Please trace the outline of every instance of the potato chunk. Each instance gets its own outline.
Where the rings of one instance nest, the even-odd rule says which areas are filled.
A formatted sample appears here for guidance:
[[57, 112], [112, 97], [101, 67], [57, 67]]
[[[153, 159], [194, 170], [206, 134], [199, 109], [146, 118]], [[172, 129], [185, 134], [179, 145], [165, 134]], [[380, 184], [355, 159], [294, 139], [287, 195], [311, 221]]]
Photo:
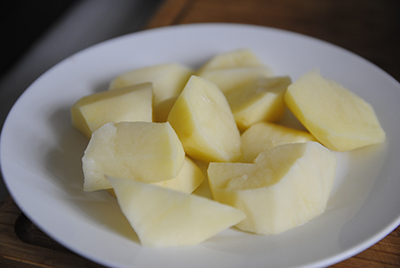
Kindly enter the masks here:
[[188, 67], [180, 64], [172, 63], [163, 64], [146, 67], [134, 70], [120, 75], [113, 80], [110, 85], [110, 90], [123, 87], [130, 85], [148, 82], [151, 82], [153, 86], [154, 96], [154, 105], [157, 105], [161, 102], [175, 96], [180, 94], [187, 81], [194, 71]]
[[239, 88], [253, 80], [260, 78], [265, 78], [272, 77], [272, 72], [268, 67], [264, 66], [258, 67], [249, 67], [231, 68], [212, 70], [208, 70], [201, 73], [200, 77], [207, 79], [215, 83], [220, 89], [224, 94], [232, 90]]
[[237, 159], [241, 156], [241, 145], [240, 134], [231, 111], [228, 103], [224, 95], [215, 84], [205, 79], [193, 75], [189, 80], [184, 89], [172, 108], [170, 113], [168, 119], [181, 141], [185, 151], [191, 157], [208, 162], [211, 161], [233, 161]]
[[183, 165], [185, 154], [182, 145], [175, 132], [172, 128], [169, 123], [135, 122], [121, 122], [117, 123], [109, 123], [103, 126], [93, 133], [92, 137], [86, 149], [82, 160], [84, 176], [84, 191], [91, 191], [111, 188], [111, 184], [106, 180], [105, 175], [118, 177], [129, 180], [135, 180], [149, 183], [162, 181], [174, 178], [179, 174]]
[[183, 166], [179, 173], [175, 178], [158, 182], [151, 183], [151, 184], [166, 188], [173, 190], [178, 191], [189, 194], [191, 193], [204, 181], [205, 177], [201, 170], [190, 158], [186, 156], [184, 162]]
[[245, 212], [248, 217], [235, 226], [240, 229], [259, 234], [278, 234], [307, 222], [324, 211], [329, 198], [336, 172], [336, 155], [318, 142], [286, 144], [269, 149], [260, 153], [253, 163], [210, 163], [208, 170], [210, 188], [214, 199], [237, 208]]
[[260, 122], [253, 125], [243, 133], [241, 137], [242, 143], [242, 150], [243, 156], [241, 161], [248, 163], [254, 162], [259, 153], [263, 151], [279, 145], [290, 143], [296, 143], [312, 141], [316, 141], [316, 139], [308, 132], [295, 129], [271, 123], [265, 122]]
[[242, 221], [246, 216], [242, 211], [206, 198], [187, 194], [157, 186], [134, 181], [129, 181], [122, 179], [109, 177], [108, 179], [113, 187], [119, 204], [123, 213], [137, 234], [142, 245], [150, 247], [162, 247], [189, 246], [198, 244], [226, 229]]
[[370, 104], [339, 84], [323, 77], [315, 70], [304, 75], [291, 85], [285, 94], [285, 101], [288, 107], [298, 119], [316, 138], [319, 141], [330, 149], [338, 151], [346, 151], [373, 144], [384, 142], [386, 138], [385, 133], [380, 124], [374, 110]]
[[260, 77], [268, 77], [272, 76], [272, 72], [270, 68], [263, 64], [263, 62], [249, 49], [239, 49], [216, 55], [204, 64], [196, 73], [196, 75], [207, 79], [213, 82], [225, 93], [237, 88], [239, 88], [243, 85], [251, 81]]
[[[189, 157], [185, 156], [183, 167], [175, 178], [170, 179], [158, 182], [148, 183], [150, 184], [181, 192], [185, 193], [190, 194], [200, 186], [205, 180], [205, 175], [199, 167]], [[107, 189], [108, 192], [115, 197], [115, 192], [111, 189]]]
[[71, 107], [72, 125], [88, 138], [90, 138], [93, 132], [105, 124], [110, 122], [133, 121], [141, 121], [152, 122], [152, 85], [149, 83], [143, 83], [118, 89], [118, 90], [95, 93], [84, 97], [79, 100]]
[[251, 81], [242, 86], [230, 91], [225, 94], [239, 129], [243, 131], [245, 130], [253, 124], [262, 121], [275, 122], [283, 117], [286, 106], [284, 102], [284, 94], [287, 88], [291, 83], [291, 79], [286, 76], [284, 77], [260, 78]]
[[194, 72], [192, 69], [181, 64], [173, 63], [169, 63], [165, 64], [162, 64], [141, 68], [120, 75], [113, 80], [110, 85], [110, 89], [115, 89], [129, 85], [147, 82], [151, 82], [153, 86], [153, 111], [154, 121], [159, 122], [165, 122], [169, 112], [174, 102], [181, 92], [189, 78]]
[[254, 67], [260, 67], [264, 66], [261, 60], [254, 54], [252, 50], [248, 49], [239, 49], [231, 51], [224, 53], [218, 54], [205, 63], [196, 73], [197, 76], [201, 76], [202, 73], [206, 71], [224, 69], [231, 68]]

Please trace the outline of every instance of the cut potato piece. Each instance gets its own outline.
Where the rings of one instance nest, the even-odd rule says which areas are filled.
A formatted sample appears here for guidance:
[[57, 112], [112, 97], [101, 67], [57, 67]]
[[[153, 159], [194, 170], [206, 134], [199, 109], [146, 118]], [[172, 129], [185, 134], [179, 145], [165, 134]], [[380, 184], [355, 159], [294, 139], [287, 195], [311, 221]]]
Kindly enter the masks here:
[[195, 164], [199, 167], [203, 174], [205, 178], [205, 180], [191, 193], [193, 194], [212, 199], [212, 197], [211, 192], [209, 187], [207, 170], [208, 168], [209, 162], [205, 162], [198, 160], [194, 160]]
[[179, 96], [178, 94], [177, 96], [173, 97], [170, 98], [161, 102], [157, 105], [153, 107], [153, 121], [156, 122], [165, 122], [169, 119], [168, 118], [170, 111], [175, 103], [175, 102]]
[[[205, 176], [201, 169], [188, 157], [186, 155], [183, 166], [180, 172], [175, 178], [158, 182], [150, 183], [150, 184], [181, 192], [185, 193], [190, 194], [200, 186], [205, 180]], [[107, 189], [109, 193], [115, 196], [113, 189]]]
[[169, 115], [168, 120], [174, 128], [182, 143], [186, 154], [194, 158], [208, 162], [213, 161], [233, 161], [237, 159], [241, 156], [241, 143], [240, 134], [229, 106], [224, 95], [215, 84], [205, 79], [196, 76], [192, 76], [179, 97], [176, 101]]
[[336, 166], [336, 157], [334, 153], [317, 142], [306, 142], [281, 145], [262, 152], [256, 159], [253, 164], [247, 163], [210, 163], [208, 170], [209, 181], [212, 194], [214, 199], [237, 208], [245, 212], [247, 216], [245, 220], [236, 225], [239, 229], [260, 234], [277, 234], [307, 222], [323, 212], [326, 206], [332, 187], [335, 176]]
[[222, 69], [230, 68], [251, 67], [260, 67], [264, 66], [261, 60], [254, 54], [252, 50], [248, 49], [240, 49], [216, 55], [203, 65], [196, 73], [197, 76], [201, 76], [204, 71]]
[[154, 247], [164, 247], [187, 246], [195, 245], [200, 243], [243, 220], [246, 216], [242, 211], [214, 201], [194, 195], [190, 195], [153, 185], [116, 178], [107, 178], [111, 183], [115, 192], [120, 208], [138, 236], [140, 241], [143, 246]]
[[189, 194], [193, 192], [204, 181], [205, 177], [202, 171], [190, 158], [186, 156], [184, 162], [182, 169], [176, 177], [172, 179], [158, 182], [151, 183], [151, 184], [178, 191], [183, 192]]
[[177, 176], [183, 166], [185, 154], [182, 145], [175, 132], [172, 128], [169, 123], [133, 122], [121, 122], [117, 123], [109, 123], [103, 126], [93, 133], [82, 159], [84, 178], [84, 191], [91, 191], [111, 188], [110, 183], [106, 180], [105, 175], [114, 176], [129, 180], [136, 180], [144, 182], [157, 182], [171, 179]]
[[192, 69], [183, 65], [174, 63], [163, 64], [137, 69], [121, 75], [114, 79], [110, 85], [110, 89], [124, 87], [129, 85], [147, 82], [151, 82], [153, 85], [153, 90], [154, 96], [153, 103], [155, 107], [160, 103], [173, 97], [179, 95], [189, 78], [194, 72]]
[[335, 82], [324, 78], [316, 71], [312, 71], [299, 78], [296, 82], [289, 86], [285, 96], [285, 101], [288, 107], [303, 125], [323, 144], [332, 150], [341, 151], [346, 151], [373, 144], [380, 143], [385, 141], [385, 134], [371, 105], [347, 89]]
[[92, 133], [106, 123], [126, 121], [143, 121], [152, 122], [152, 87], [151, 83], [144, 83], [117, 89], [119, 90], [101, 92], [86, 96], [82, 98], [71, 107], [72, 125], [85, 135], [87, 138], [91, 138]]
[[274, 122], [282, 118], [284, 114], [286, 106], [284, 102], [284, 94], [287, 88], [291, 83], [291, 79], [286, 76], [284, 77], [262, 78], [253, 80], [243, 86], [227, 92], [225, 95], [230, 106], [239, 130], [245, 130], [253, 124], [262, 121]]
[[242, 162], [252, 163], [259, 153], [266, 150], [279, 145], [290, 143], [298, 143], [312, 141], [317, 141], [309, 132], [298, 130], [283, 126], [271, 123], [265, 122], [260, 122], [253, 125], [244, 132], [241, 137], [242, 141]]
[[237, 88], [239, 88], [253, 80], [264, 77], [272, 77], [272, 72], [268, 67], [262, 66], [260, 67], [248, 67], [232, 68], [211, 70], [205, 71], [201, 73], [200, 77], [207, 79], [215, 83], [220, 89], [224, 93], [226, 93]]

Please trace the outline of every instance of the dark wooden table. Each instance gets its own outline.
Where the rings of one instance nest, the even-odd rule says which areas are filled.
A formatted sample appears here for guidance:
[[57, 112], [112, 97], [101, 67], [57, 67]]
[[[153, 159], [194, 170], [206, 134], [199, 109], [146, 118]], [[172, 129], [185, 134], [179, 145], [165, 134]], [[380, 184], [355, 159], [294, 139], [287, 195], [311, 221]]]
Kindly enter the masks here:
[[[144, 29], [173, 25], [206, 22], [223, 22], [242, 23], [267, 26], [291, 31], [315, 37], [343, 47], [371, 61], [400, 81], [400, 1], [395, 0], [244, 0], [166, 0]], [[0, 267], [102, 267], [69, 251], [50, 239], [30, 222], [20, 211], [11, 198], [7, 197], [0, 205]], [[379, 242], [368, 249], [351, 258], [331, 267], [400, 267], [400, 226]]]

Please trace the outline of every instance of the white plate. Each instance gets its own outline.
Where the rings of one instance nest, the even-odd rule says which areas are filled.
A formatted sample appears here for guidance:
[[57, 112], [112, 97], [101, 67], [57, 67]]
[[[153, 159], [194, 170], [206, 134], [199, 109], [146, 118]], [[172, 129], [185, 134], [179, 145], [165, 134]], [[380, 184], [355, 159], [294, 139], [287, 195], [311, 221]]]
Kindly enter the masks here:
[[[371, 246], [393, 230], [400, 222], [400, 143], [399, 138], [400, 84], [386, 73], [367, 61], [347, 51], [324, 42], [297, 34], [264, 27], [229, 24], [198, 24], [162, 28], [136, 33], [111, 40], [89, 48], [66, 59], [47, 72], [31, 85], [14, 106], [5, 123], [1, 139], [1, 165], [6, 184], [15, 201], [24, 213], [47, 234], [71, 250], [98, 263], [113, 267], [243, 267], [318, 267], [330, 265], [350, 257]], [[322, 75], [335, 80], [352, 90], [372, 104], [387, 135], [387, 143], [339, 154], [338, 175], [326, 210], [322, 215], [308, 223], [276, 236], [253, 235], [231, 229], [225, 231], [197, 246], [180, 248], [154, 249], [141, 247], [137, 238], [122, 215], [114, 199], [107, 192], [83, 193], [82, 186], [81, 158], [87, 142], [83, 136], [71, 127], [69, 109], [74, 102], [85, 95], [105, 89], [112, 78], [125, 71], [155, 64], [177, 62], [196, 68], [213, 56], [238, 48], [250, 48], [279, 75], [290, 75], [294, 81], [302, 74], [316, 67], [320, 68]]]

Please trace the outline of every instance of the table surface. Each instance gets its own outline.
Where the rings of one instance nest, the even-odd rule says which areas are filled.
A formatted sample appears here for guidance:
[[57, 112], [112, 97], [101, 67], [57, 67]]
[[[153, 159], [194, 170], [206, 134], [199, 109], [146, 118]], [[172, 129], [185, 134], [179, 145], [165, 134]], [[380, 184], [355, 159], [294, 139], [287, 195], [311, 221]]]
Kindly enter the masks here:
[[[369, 60], [393, 76], [396, 80], [400, 81], [400, 21], [400, 0], [350, 0], [346, 1], [334, 0], [219, 0], [166, 0], [152, 17], [143, 29], [147, 29], [172, 25], [207, 22], [217, 22], [240, 23], [267, 26], [292, 31], [321, 39], [345, 48]], [[30, 222], [21, 212], [9, 196], [0, 205], [0, 267], [102, 267], [71, 252], [50, 239]], [[375, 245], [353, 257], [331, 267], [400, 267], [400, 227], [397, 227], [394, 231]]]

